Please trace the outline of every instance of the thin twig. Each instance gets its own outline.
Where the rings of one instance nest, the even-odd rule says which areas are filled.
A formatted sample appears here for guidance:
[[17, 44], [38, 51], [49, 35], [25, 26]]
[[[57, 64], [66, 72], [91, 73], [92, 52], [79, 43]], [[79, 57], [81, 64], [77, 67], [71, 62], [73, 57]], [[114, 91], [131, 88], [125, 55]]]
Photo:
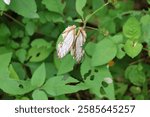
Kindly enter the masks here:
[[129, 65], [131, 65], [136, 64], [145, 60], [145, 58], [142, 58], [138, 60], [130, 63]]
[[146, 48], [144, 48], [142, 49], [148, 52], [150, 52], [150, 50]]
[[89, 29], [99, 31], [97, 28], [86, 26], [85, 29]]
[[4, 15], [12, 20], [21, 26], [24, 27], [24, 25], [19, 21], [14, 18], [10, 15], [6, 13], [3, 13]]

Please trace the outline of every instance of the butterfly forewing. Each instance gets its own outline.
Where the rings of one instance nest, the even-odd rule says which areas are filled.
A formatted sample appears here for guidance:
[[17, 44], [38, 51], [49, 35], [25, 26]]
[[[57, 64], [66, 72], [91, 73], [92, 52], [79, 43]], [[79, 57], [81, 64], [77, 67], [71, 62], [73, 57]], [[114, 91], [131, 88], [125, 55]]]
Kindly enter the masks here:
[[9, 5], [11, 1], [12, 0], [2, 0], [8, 5]]
[[71, 26], [67, 28], [66, 29], [63, 33], [62, 35], [63, 39], [63, 41], [59, 43], [57, 49], [57, 53], [59, 58], [63, 58], [70, 50], [74, 42], [75, 38], [75, 28], [77, 28], [73, 25], [74, 26]]
[[78, 63], [79, 62], [80, 62], [84, 54], [84, 52], [83, 47], [82, 47], [84, 43], [86, 38], [86, 34], [84, 30], [82, 29], [84, 28], [80, 28], [77, 35], [76, 40], [76, 42], [74, 48], [74, 57]]

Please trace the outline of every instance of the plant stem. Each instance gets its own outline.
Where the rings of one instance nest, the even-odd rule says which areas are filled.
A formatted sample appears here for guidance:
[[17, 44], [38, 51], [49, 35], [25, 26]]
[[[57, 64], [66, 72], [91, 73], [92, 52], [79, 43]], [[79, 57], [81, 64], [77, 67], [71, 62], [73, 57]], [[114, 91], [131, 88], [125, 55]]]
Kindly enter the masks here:
[[146, 59], [143, 58], [139, 59], [130, 63], [129, 65], [133, 65], [141, 62], [145, 60]]
[[[91, 14], [87, 16], [84, 22], [87, 22], [89, 19], [99, 11], [109, 4], [111, 2], [108, 2], [106, 3], [102, 6], [96, 10]], [[85, 23], [85, 24], [86, 24], [87, 23]]]
[[85, 28], [93, 30], [100, 31], [96, 28], [87, 26]]
[[118, 15], [113, 17], [112, 20], [117, 19], [115, 18], [121, 17], [125, 15], [130, 15], [131, 14], [138, 15], [142, 13], [145, 14], [146, 13], [150, 13], [148, 11], [144, 11], [143, 9], [143, 11], [137, 10], [128, 10], [130, 11], [126, 11]]
[[144, 48], [142, 49], [149, 52], [150, 50], [146, 48]]
[[20, 22], [8, 14], [7, 13], [3, 13], [4, 15], [12, 20], [21, 26], [24, 27], [24, 25]]

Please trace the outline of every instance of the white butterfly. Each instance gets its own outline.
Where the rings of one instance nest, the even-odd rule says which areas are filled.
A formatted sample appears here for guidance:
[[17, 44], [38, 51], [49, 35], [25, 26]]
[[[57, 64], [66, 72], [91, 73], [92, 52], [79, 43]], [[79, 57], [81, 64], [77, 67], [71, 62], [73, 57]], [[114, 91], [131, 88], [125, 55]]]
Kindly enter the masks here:
[[3, 0], [5, 4], [9, 5], [11, 1], [12, 0]]
[[83, 28], [80, 27], [77, 34], [76, 33], [76, 26], [74, 25], [72, 26], [67, 27], [63, 33], [62, 32], [63, 40], [63, 41], [59, 43], [57, 49], [57, 53], [59, 58], [63, 58], [70, 50], [72, 57], [73, 55], [73, 59], [74, 57], [78, 63], [81, 61], [83, 54], [84, 56], [84, 51], [82, 47], [86, 39], [86, 34]]
[[67, 27], [63, 33], [62, 32], [63, 41], [59, 43], [57, 49], [57, 53], [59, 58], [63, 58], [70, 50], [72, 46], [74, 41], [75, 41], [75, 30], [76, 26], [75, 25]]
[[86, 34], [83, 28], [79, 28], [78, 33], [77, 33], [74, 45], [71, 51], [71, 53], [78, 63], [81, 61], [83, 54], [84, 56], [84, 51], [82, 47], [86, 40]]

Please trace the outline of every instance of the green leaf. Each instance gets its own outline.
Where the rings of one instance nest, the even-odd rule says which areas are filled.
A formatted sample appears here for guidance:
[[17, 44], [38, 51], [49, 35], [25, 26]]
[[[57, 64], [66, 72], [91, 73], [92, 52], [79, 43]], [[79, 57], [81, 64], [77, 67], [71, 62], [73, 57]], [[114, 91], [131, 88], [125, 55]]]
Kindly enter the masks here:
[[101, 21], [101, 24], [99, 24], [99, 29], [103, 28], [108, 31], [108, 33], [112, 34], [116, 33], [116, 25], [114, 21], [113, 21], [111, 17], [107, 16], [106, 17], [102, 17], [100, 21]]
[[16, 51], [16, 56], [17, 56], [19, 61], [22, 63], [24, 63], [24, 62], [26, 59], [26, 55], [27, 53], [25, 49], [20, 49]]
[[57, 77], [52, 77], [48, 79], [42, 88], [44, 90], [50, 95], [53, 96], [57, 96], [65, 94], [72, 93], [76, 92], [80, 90], [84, 90], [86, 88], [82, 87], [81, 87], [77, 85], [69, 85], [69, 83], [75, 83], [79, 82], [75, 79], [71, 77], [59, 76], [55, 76]]
[[[93, 93], [98, 97], [100, 98], [107, 97], [109, 99], [115, 99], [114, 86], [113, 82], [109, 84], [108, 85], [107, 87], [103, 87], [102, 83], [105, 79], [106, 78], [110, 78], [112, 77], [108, 68], [106, 67], [108, 66], [104, 66], [100, 67], [97, 69], [98, 71], [94, 73], [92, 73], [91, 78], [93, 75], [93, 79], [90, 78], [90, 77], [84, 81], [84, 87], [86, 87]], [[104, 88], [103, 89], [105, 93], [106, 94], [102, 94], [100, 91], [100, 88]]]
[[107, 63], [111, 60], [116, 56], [117, 50], [116, 45], [112, 42], [114, 41], [112, 41], [108, 38], [106, 39], [105, 39], [96, 44], [95, 50], [94, 50], [92, 58], [92, 65], [95, 66], [103, 65]]
[[0, 10], [4, 11], [6, 8], [6, 4], [2, 1], [4, 0], [0, 0]]
[[19, 78], [17, 74], [12, 65], [10, 65], [9, 68], [9, 77], [16, 80], [19, 80]]
[[5, 42], [9, 39], [8, 38], [10, 35], [11, 34], [9, 28], [4, 24], [0, 24], [0, 32], [1, 30], [0, 35], [0, 44], [2, 44], [7, 43]]
[[7, 53], [11, 53], [12, 52], [11, 48], [9, 48], [5, 46], [6, 47], [2, 46], [0, 48], [0, 55], [3, 54]]
[[36, 89], [38, 90], [35, 90], [32, 94], [32, 98], [35, 100], [48, 100], [47, 94], [43, 91], [41, 90]]
[[13, 50], [14, 49], [18, 49], [19, 47], [19, 43], [18, 43], [13, 40], [10, 42], [10, 45]]
[[141, 29], [140, 22], [134, 17], [130, 17], [123, 26], [123, 32], [125, 36], [131, 40], [138, 40], [141, 35]]
[[39, 39], [34, 39], [36, 40], [32, 41], [31, 46], [34, 47], [34, 46], [38, 48], [43, 47], [43, 46], [47, 48], [51, 48], [52, 47], [52, 43], [48, 43], [48, 42], [41, 38], [37, 38]]
[[150, 29], [149, 31], [150, 23], [150, 15], [147, 14], [147, 15], [142, 16], [140, 21], [142, 24], [142, 31], [143, 33], [141, 39], [142, 37], [142, 41], [146, 42], [149, 46], [150, 44]]
[[14, 69], [20, 80], [24, 80], [26, 77], [26, 72], [24, 67], [21, 63], [17, 62], [13, 62], [12, 65]]
[[92, 42], [88, 42], [90, 43], [87, 43], [86, 47], [85, 45], [85, 50], [88, 55], [92, 56], [93, 54], [93, 50], [94, 52], [95, 46], [96, 44]]
[[63, 11], [65, 7], [65, 3], [61, 3], [63, 2], [60, 0], [42, 0], [42, 4], [44, 4], [49, 11], [56, 12], [56, 13], [63, 14]]
[[81, 17], [83, 18], [83, 14], [84, 14], [82, 10], [86, 4], [87, 0], [76, 0], [76, 10]]
[[0, 36], [2, 37], [9, 36], [11, 34], [9, 29], [6, 25], [2, 23], [1, 25], [0, 23], [0, 29], [1, 31]]
[[137, 56], [142, 50], [143, 47], [141, 43], [130, 41], [132, 40], [127, 40], [124, 46], [124, 49], [128, 56], [132, 57], [133, 58]]
[[5, 78], [7, 77], [3, 78], [0, 78], [0, 89], [1, 89], [6, 93], [13, 95], [22, 95], [28, 93], [34, 89], [33, 85], [32, 87], [30, 81], [29, 80], [23, 81], [25, 80], [16, 80], [9, 78]]
[[45, 64], [46, 70], [46, 75], [47, 79], [49, 77], [55, 76], [57, 74], [57, 70], [54, 64], [50, 62], [46, 62]]
[[43, 39], [38, 39], [34, 40], [31, 44], [32, 48], [29, 49], [27, 56], [27, 60], [30, 60], [30, 62], [38, 62], [43, 60], [47, 58], [52, 51], [53, 50], [52, 43], [52, 42], [49, 43], [47, 42]]
[[23, 38], [22, 39], [21, 46], [23, 49], [27, 49], [29, 47], [29, 43], [30, 39], [29, 37], [25, 37]]
[[125, 78], [129, 80], [129, 81], [135, 85], [140, 86], [142, 86], [144, 83], [146, 79], [145, 72], [144, 74], [143, 69], [141, 65], [130, 65], [130, 67], [129, 65], [125, 71]]
[[119, 44], [118, 46], [117, 44], [117, 53], [116, 57], [119, 59], [121, 59], [125, 56], [125, 52], [122, 50], [124, 46], [123, 44]]
[[82, 64], [81, 63], [80, 71], [83, 78], [85, 77], [83, 76], [87, 73], [88, 73], [92, 66], [91, 65], [91, 59], [87, 56], [86, 55]]
[[72, 71], [75, 63], [75, 61], [69, 53], [68, 55], [64, 57], [61, 61], [58, 72], [59, 76], [61, 74], [64, 74], [68, 72]]
[[35, 12], [37, 12], [37, 8], [35, 0], [12, 0], [10, 6], [9, 4], [10, 9], [19, 14], [20, 15], [21, 15], [28, 18], [38, 18], [39, 17], [37, 13]]
[[147, 0], [148, 4], [150, 4], [150, 0]]
[[[20, 100], [30, 100], [30, 98], [26, 97], [21, 97]], [[17, 98], [17, 100], [18, 100], [18, 99]]]
[[29, 21], [29, 23], [28, 21], [25, 27], [25, 29], [28, 35], [30, 35], [30, 36], [34, 34], [36, 27], [34, 23], [34, 22]]
[[57, 53], [56, 51], [53, 55], [54, 61], [54, 65], [55, 65], [57, 69], [59, 69], [61, 62], [57, 55]]
[[36, 48], [38, 47], [33, 47], [31, 48], [30, 48], [28, 52], [27, 59], [28, 60], [31, 62], [38, 62], [42, 61], [48, 57], [50, 53], [50, 51], [45, 47]]
[[44, 63], [40, 65], [33, 74], [32, 78], [31, 79], [31, 85], [37, 87], [39, 87], [44, 83], [46, 76], [45, 64]]
[[115, 91], [115, 93], [118, 99], [122, 99], [122, 98], [126, 92], [128, 88], [128, 85], [124, 83], [116, 83], [116, 87], [118, 87]]
[[54, 12], [47, 12], [46, 14], [45, 12], [45, 17], [47, 20], [47, 21], [56, 23], [59, 22], [64, 23], [64, 21], [62, 15], [59, 14]]
[[112, 39], [113, 42], [117, 44], [123, 43], [123, 37], [122, 33], [120, 33], [115, 35], [111, 38], [109, 39]]
[[[105, 1], [102, 0], [100, 1], [98, 0], [90, 1], [92, 2], [92, 9], [94, 11], [98, 9], [101, 7], [105, 4]], [[102, 11], [99, 11], [95, 14], [99, 16], [102, 16], [103, 14], [107, 13], [107, 8], [105, 7], [102, 9]], [[102, 12], [103, 11], [103, 12]]]
[[138, 96], [137, 94], [135, 100], [145, 100], [145, 98], [144, 94], [139, 94]]
[[0, 54], [0, 79], [3, 78], [9, 78], [9, 74], [8, 67], [11, 60], [11, 59], [12, 54], [10, 53], [6, 53], [4, 54]]
[[16, 39], [17, 38], [23, 38], [24, 36], [24, 29], [21, 29], [23, 28], [19, 26], [21, 25], [17, 25], [15, 24], [17, 23], [13, 24], [9, 27], [11, 32], [11, 37]]
[[133, 94], [140, 94], [141, 92], [141, 88], [136, 86], [132, 86], [130, 89], [130, 92]]

